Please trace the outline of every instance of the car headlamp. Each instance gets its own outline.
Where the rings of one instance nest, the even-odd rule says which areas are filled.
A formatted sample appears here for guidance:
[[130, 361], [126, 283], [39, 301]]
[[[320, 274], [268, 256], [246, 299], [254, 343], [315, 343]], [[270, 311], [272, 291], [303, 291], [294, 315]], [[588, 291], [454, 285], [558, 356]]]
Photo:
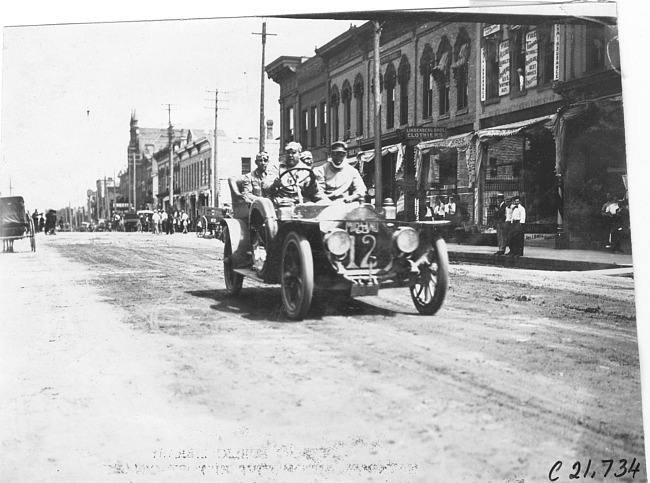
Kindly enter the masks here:
[[412, 228], [408, 227], [403, 227], [394, 232], [393, 238], [397, 247], [400, 251], [404, 253], [409, 254], [416, 250], [419, 245], [419, 236], [417, 232]]
[[346, 254], [350, 249], [352, 243], [349, 235], [345, 231], [340, 229], [336, 229], [328, 234], [325, 239], [326, 244], [328, 249], [333, 255], [337, 256], [341, 256]]

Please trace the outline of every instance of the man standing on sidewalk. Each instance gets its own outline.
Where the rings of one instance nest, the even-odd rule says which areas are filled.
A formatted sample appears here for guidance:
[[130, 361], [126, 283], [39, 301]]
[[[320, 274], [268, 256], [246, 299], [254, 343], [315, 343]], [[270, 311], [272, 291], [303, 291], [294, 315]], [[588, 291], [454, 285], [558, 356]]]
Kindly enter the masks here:
[[520, 203], [520, 198], [516, 195], [513, 199], [511, 218], [510, 249], [510, 254], [516, 256], [523, 256], [524, 252], [524, 226], [526, 219], [526, 212], [524, 207]]
[[511, 213], [507, 209], [509, 204], [505, 201], [503, 193], [498, 193], [497, 198], [497, 206], [495, 210], [495, 215], [497, 234], [498, 250], [495, 255], [505, 255], [505, 250], [508, 244], [508, 228], [510, 227], [506, 215]]

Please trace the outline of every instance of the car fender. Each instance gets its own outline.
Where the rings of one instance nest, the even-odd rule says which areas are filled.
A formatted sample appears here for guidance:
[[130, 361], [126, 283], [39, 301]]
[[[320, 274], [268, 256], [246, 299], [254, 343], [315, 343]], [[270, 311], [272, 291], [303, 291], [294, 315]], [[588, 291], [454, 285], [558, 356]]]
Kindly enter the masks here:
[[232, 260], [233, 268], [242, 268], [248, 266], [250, 259], [249, 254], [251, 250], [248, 225], [245, 220], [234, 218], [225, 218], [221, 220], [221, 227], [228, 227], [229, 237], [229, 241], [231, 245]]

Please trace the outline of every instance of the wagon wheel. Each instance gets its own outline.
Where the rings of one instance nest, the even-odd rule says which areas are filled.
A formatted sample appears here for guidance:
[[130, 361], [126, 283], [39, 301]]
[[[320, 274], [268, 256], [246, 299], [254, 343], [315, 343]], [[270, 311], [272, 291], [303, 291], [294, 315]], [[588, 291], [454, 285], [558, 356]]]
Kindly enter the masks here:
[[448, 287], [448, 255], [445, 241], [439, 237], [434, 243], [428, 254], [428, 263], [420, 264], [420, 271], [416, 279], [414, 284], [409, 287], [412, 299], [415, 306], [419, 313], [425, 315], [433, 315], [439, 310], [444, 301]]
[[199, 237], [206, 237], [208, 228], [207, 219], [204, 215], [201, 218], [201, 222], [200, 227], [198, 223], [197, 222], [196, 229], [196, 236]]
[[314, 274], [313, 259], [310, 244], [305, 237], [295, 232], [290, 232], [283, 243], [280, 275], [283, 306], [289, 318], [296, 320], [302, 320], [307, 313], [311, 304], [314, 286]]
[[230, 235], [228, 228], [224, 228], [223, 235], [224, 233], [224, 250], [223, 267], [226, 289], [226, 293], [231, 296], [237, 296], [242, 288], [243, 280], [243, 276], [235, 271], [234, 272], [232, 260], [232, 249]]
[[36, 251], [36, 244], [35, 229], [33, 220], [30, 217], [29, 226], [29, 234], [31, 247], [31, 251], [34, 252]]

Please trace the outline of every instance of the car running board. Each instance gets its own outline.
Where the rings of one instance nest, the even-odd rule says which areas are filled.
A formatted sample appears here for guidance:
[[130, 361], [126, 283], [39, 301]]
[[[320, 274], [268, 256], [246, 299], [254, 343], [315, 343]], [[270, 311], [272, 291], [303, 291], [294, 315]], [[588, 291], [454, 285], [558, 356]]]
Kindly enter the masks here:
[[249, 278], [260, 282], [265, 283], [264, 279], [261, 278], [257, 273], [257, 272], [252, 269], [246, 268], [234, 268], [233, 271], [247, 278]]

